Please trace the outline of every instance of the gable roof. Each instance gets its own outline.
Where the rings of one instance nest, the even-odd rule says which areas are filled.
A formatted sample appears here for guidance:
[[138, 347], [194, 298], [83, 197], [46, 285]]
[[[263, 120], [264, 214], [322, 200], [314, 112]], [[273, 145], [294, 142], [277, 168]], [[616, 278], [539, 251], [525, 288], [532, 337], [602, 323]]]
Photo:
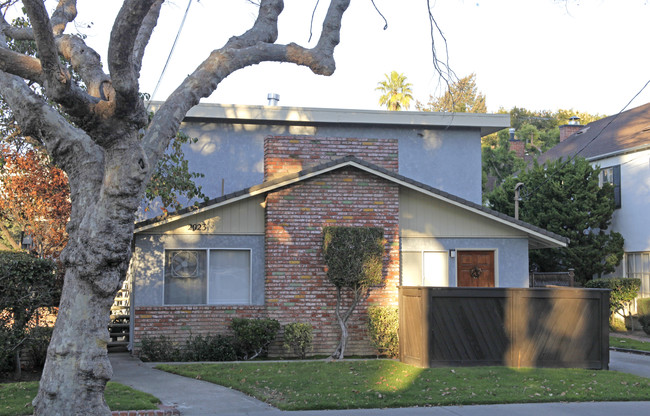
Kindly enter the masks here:
[[566, 159], [577, 155], [591, 161], [626, 153], [650, 148], [650, 103], [649, 103], [621, 113], [598, 120], [588, 124], [582, 129], [537, 158], [540, 164], [561, 158]]
[[398, 174], [352, 156], [348, 156], [293, 173], [275, 178], [258, 185], [216, 198], [197, 205], [188, 207], [167, 215], [153, 218], [135, 224], [135, 233], [142, 232], [160, 225], [169, 223], [210, 209], [229, 204], [257, 195], [263, 194], [346, 167], [352, 167], [366, 172], [402, 186], [419, 192], [462, 209], [495, 221], [523, 232], [528, 236], [530, 248], [566, 247], [569, 239], [469, 201]]

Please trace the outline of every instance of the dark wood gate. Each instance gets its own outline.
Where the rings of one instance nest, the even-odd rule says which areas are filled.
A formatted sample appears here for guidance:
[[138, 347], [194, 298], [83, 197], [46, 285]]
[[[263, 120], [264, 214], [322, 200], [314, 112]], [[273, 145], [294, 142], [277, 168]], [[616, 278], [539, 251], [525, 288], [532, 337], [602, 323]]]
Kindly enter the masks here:
[[514, 367], [554, 367], [607, 369], [609, 361], [608, 319], [609, 315], [609, 291], [600, 289], [542, 288], [529, 289], [511, 288], [459, 288], [399, 287], [400, 336], [400, 358], [403, 362], [424, 367], [446, 366], [503, 365]]

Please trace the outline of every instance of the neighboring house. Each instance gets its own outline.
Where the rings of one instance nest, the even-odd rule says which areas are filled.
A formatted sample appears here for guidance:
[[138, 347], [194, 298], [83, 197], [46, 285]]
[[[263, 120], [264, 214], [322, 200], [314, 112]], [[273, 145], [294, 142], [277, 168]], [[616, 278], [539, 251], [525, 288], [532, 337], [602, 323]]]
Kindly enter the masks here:
[[[369, 299], [358, 307], [349, 324], [351, 335], [348, 347], [349, 354], [373, 354], [365, 328], [367, 305], [396, 305], [398, 285], [528, 287], [528, 249], [566, 246], [564, 238], [483, 207], [481, 201], [480, 136], [509, 126], [508, 116], [498, 115], [302, 109], [202, 105], [190, 113], [182, 129], [200, 140], [186, 155], [191, 163], [203, 156], [207, 183], [236, 183], [243, 188], [165, 217], [154, 218], [136, 224], [133, 259], [130, 270], [133, 288], [132, 313], [132, 338], [136, 350], [143, 337], [163, 335], [180, 342], [190, 335], [225, 333], [232, 317], [271, 317], [283, 323], [310, 322], [314, 328], [316, 354], [329, 354], [337, 345], [339, 330], [334, 313], [336, 302], [335, 288], [326, 278], [321, 250], [323, 226], [382, 226], [387, 243], [384, 260], [384, 284], [372, 290]], [[462, 197], [453, 194], [456, 187]]]
[[600, 181], [614, 184], [616, 208], [613, 216], [611, 230], [621, 233], [625, 240], [624, 248], [625, 254], [622, 262], [613, 276], [636, 277], [642, 280], [641, 295], [645, 297], [650, 296], [650, 222], [648, 218], [650, 211], [650, 103], [588, 124], [584, 126], [572, 124], [561, 127], [560, 143], [539, 157], [539, 163], [560, 158], [567, 160], [575, 156], [585, 157], [592, 165], [601, 167]]

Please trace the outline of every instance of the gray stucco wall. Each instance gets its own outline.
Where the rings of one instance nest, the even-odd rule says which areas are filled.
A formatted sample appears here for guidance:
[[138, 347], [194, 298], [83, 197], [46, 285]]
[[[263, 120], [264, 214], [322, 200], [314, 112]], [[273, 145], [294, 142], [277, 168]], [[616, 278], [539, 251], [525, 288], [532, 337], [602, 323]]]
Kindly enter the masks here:
[[481, 153], [479, 129], [463, 128], [436, 129], [394, 127], [350, 126], [341, 127], [334, 125], [315, 126], [259, 125], [250, 124], [240, 125], [191, 121], [183, 124], [181, 130], [190, 136], [199, 139], [196, 143], [185, 145], [184, 151], [191, 170], [204, 173], [205, 177], [196, 181], [210, 198], [221, 196], [222, 179], [226, 180], [223, 189], [228, 194], [263, 182], [263, 145], [265, 137], [272, 135], [299, 135], [329, 137], [370, 138], [398, 138], [400, 174], [476, 203], [481, 203]]
[[251, 300], [253, 305], [264, 305], [264, 237], [256, 235], [205, 235], [187, 234], [183, 235], [135, 234], [135, 249], [130, 271], [132, 278], [132, 285], [133, 289], [132, 300], [132, 306], [163, 306], [164, 268], [164, 250], [169, 249], [180, 249], [184, 248], [193, 249], [251, 249], [252, 296]]
[[[478, 239], [412, 238], [401, 238], [401, 251], [438, 251], [443, 250], [448, 251], [452, 249], [459, 250], [469, 250], [478, 249], [495, 250], [495, 287], [528, 287], [529, 283], [528, 270], [528, 240], [524, 238]], [[449, 257], [449, 287], [457, 286], [456, 258]]]

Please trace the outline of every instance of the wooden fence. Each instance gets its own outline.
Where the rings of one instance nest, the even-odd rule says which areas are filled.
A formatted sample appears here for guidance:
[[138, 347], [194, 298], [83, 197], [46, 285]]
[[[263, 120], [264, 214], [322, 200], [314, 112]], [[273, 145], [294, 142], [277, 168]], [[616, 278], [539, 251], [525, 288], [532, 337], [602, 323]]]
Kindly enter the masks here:
[[531, 272], [529, 275], [529, 287], [536, 287], [557, 286], [576, 287], [574, 279], [575, 274], [573, 269], [569, 269], [569, 272]]
[[520, 288], [461, 288], [399, 287], [399, 312], [400, 358], [402, 362], [423, 367], [449, 366], [504, 365], [512, 367], [550, 367], [608, 369], [609, 357], [608, 319], [609, 315], [609, 290], [597, 289], [545, 288], [526, 289]]

